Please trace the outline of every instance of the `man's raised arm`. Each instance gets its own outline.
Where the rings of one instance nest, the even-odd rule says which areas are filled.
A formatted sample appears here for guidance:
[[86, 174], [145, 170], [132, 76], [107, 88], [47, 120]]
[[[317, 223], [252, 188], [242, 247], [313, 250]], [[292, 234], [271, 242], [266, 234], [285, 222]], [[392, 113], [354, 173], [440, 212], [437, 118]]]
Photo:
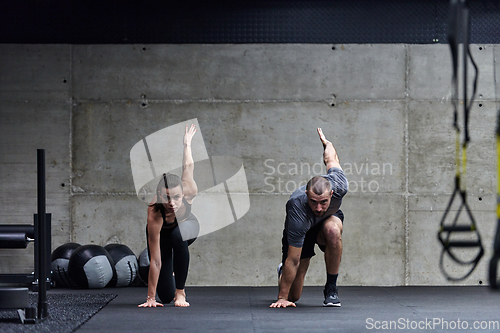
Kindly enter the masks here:
[[321, 141], [324, 147], [324, 151], [323, 155], [325, 166], [326, 164], [326, 169], [328, 170], [333, 167], [340, 168], [341, 170], [341, 168], [338, 156], [336, 150], [331, 142], [327, 140], [324, 134], [323, 133], [321, 128], [318, 128], [317, 130]]

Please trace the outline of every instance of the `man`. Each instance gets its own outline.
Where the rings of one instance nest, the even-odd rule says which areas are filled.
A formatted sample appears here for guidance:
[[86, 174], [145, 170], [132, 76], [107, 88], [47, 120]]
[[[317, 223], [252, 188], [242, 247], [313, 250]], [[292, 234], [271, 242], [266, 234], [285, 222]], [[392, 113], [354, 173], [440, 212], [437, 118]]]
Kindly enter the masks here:
[[343, 214], [340, 208], [343, 196], [348, 192], [348, 182], [341, 168], [336, 150], [331, 142], [327, 140], [321, 129], [317, 128], [319, 137], [324, 147], [324, 161], [327, 171], [327, 175], [314, 177], [304, 186], [298, 188], [291, 196], [286, 205], [286, 218], [282, 241], [283, 247], [283, 253], [282, 262], [278, 268], [279, 280], [279, 289], [278, 300], [269, 306], [277, 308], [290, 306], [295, 307], [295, 303], [301, 296], [304, 280], [310, 261], [311, 257], [315, 255], [314, 248], [316, 243], [324, 253], [327, 275], [327, 280], [324, 291], [325, 300], [323, 306], [341, 306], [336, 285], [342, 253], [342, 240]]

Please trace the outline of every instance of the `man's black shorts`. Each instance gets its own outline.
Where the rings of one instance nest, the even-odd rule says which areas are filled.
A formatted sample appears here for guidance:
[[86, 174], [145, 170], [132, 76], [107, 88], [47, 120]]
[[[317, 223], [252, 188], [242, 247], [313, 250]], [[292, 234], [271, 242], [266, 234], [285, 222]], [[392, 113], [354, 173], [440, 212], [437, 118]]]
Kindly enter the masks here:
[[[306, 233], [301, 253], [301, 259], [311, 258], [315, 255], [314, 248], [317, 243], [317, 238], [318, 234], [322, 227], [324, 222], [317, 224]], [[288, 247], [289, 247], [288, 242], [287, 236], [284, 229], [282, 240], [282, 263], [284, 263], [287, 257]], [[343, 212], [339, 209], [333, 216], [339, 217], [343, 224], [344, 220], [344, 216]], [[324, 252], [325, 248], [324, 246], [318, 244], [319, 248]]]

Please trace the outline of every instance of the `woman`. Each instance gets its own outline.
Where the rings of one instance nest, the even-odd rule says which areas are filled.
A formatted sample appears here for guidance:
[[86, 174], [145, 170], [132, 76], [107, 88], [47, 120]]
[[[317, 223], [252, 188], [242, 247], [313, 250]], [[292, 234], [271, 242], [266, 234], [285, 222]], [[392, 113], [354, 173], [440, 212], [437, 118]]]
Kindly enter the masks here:
[[[148, 208], [147, 227], [146, 232], [148, 251], [150, 262], [148, 281], [148, 292], [146, 302], [139, 305], [139, 307], [150, 307], [163, 306], [163, 303], [170, 303], [173, 299], [175, 306], [184, 307], [189, 306], [184, 289], [189, 265], [189, 253], [188, 246], [194, 241], [198, 234], [199, 226], [197, 219], [191, 212], [191, 204], [197, 193], [197, 186], [193, 178], [194, 162], [192, 157], [191, 146], [192, 139], [197, 129], [194, 124], [190, 128], [186, 127], [184, 138], [183, 170], [181, 178], [172, 174], [164, 174], [157, 187], [157, 192]], [[156, 293], [162, 303], [156, 301]]]

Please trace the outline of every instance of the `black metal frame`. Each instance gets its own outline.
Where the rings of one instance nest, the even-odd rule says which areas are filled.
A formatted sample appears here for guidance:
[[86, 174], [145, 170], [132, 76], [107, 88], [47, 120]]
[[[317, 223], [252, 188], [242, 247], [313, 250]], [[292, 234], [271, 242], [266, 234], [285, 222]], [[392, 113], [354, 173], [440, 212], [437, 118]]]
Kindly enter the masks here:
[[[38, 304], [37, 308], [36, 319], [42, 320], [48, 316], [47, 295], [46, 293], [51, 283], [50, 263], [51, 247], [51, 214], [46, 213], [45, 153], [43, 149], [37, 149], [37, 203], [38, 213], [34, 215], [34, 225], [0, 225], [0, 233], [24, 233], [26, 239], [30, 238], [34, 238], [34, 274], [6, 274], [0, 275], [0, 285], [30, 287], [31, 290], [38, 292]], [[34, 323], [35, 319], [35, 313], [34, 308], [26, 308], [18, 311], [21, 321], [28, 323]], [[2, 302], [2, 309], [8, 309], [8, 301]], [[14, 247], [23, 247], [22, 245]]]

